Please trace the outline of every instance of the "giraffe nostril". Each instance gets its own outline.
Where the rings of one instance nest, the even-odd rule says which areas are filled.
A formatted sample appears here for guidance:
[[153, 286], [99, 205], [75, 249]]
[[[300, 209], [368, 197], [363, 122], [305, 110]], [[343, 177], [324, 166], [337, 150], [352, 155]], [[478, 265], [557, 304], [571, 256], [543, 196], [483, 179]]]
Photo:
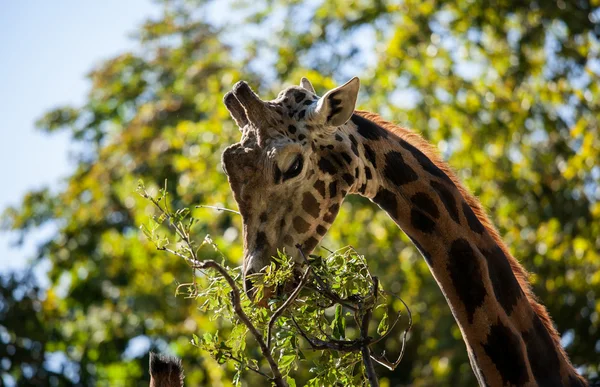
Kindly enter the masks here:
[[249, 293], [254, 289], [252, 281], [250, 279], [246, 279], [244, 283], [245, 285], [245, 291], [250, 297], [250, 294]]
[[245, 273], [244, 278], [244, 290], [247, 296], [248, 296], [252, 301], [256, 293], [256, 290], [250, 277], [254, 274], [254, 271], [251, 269]]

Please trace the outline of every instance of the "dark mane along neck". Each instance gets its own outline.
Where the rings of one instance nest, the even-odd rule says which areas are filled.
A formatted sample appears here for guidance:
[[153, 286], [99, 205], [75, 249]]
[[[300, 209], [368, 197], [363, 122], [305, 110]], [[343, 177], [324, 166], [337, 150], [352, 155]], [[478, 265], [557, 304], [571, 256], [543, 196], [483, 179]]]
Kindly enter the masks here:
[[364, 165], [376, 170], [376, 185], [363, 193], [388, 213], [407, 234], [422, 253], [449, 304], [463, 334], [474, 370], [480, 382], [492, 385], [514, 384], [565, 385], [584, 385], [583, 381], [574, 370], [560, 344], [559, 337], [545, 308], [536, 301], [527, 279], [527, 273], [511, 254], [488, 218], [480, 203], [466, 190], [449, 167], [439, 156], [436, 149], [417, 134], [385, 121], [375, 114], [357, 110], [349, 124], [351, 132], [355, 131]]

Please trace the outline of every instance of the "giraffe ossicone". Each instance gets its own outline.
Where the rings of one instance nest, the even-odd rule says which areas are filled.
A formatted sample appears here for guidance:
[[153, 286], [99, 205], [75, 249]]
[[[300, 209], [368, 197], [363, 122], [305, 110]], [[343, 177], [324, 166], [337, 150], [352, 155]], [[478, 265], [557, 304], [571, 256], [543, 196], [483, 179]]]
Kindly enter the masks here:
[[242, 216], [244, 247], [243, 268], [247, 292], [251, 287], [250, 275], [269, 265], [278, 248], [300, 260], [297, 244], [306, 255], [315, 248], [334, 221], [344, 199], [350, 193], [367, 197], [383, 209], [410, 238], [426, 260], [449, 305], [462, 333], [475, 375], [481, 385], [582, 386], [586, 384], [574, 369], [560, 344], [558, 335], [545, 308], [537, 302], [527, 281], [527, 274], [510, 253], [477, 200], [467, 191], [431, 145], [415, 133], [385, 121], [375, 114], [355, 110], [360, 81], [356, 78], [318, 97], [308, 79], [302, 78], [300, 85], [286, 88], [272, 101], [262, 101], [245, 82], [238, 82], [224, 98], [224, 103], [242, 132], [241, 141], [228, 147], [222, 154], [222, 163]]

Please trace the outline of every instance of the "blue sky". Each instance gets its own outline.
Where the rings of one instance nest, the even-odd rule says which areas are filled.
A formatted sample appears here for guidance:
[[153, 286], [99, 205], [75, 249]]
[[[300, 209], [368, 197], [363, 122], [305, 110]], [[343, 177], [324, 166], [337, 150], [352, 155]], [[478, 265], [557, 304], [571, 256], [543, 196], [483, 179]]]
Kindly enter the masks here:
[[[2, 181], [0, 192], [0, 209], [17, 204], [27, 191], [48, 185], [56, 189], [74, 167], [68, 158], [69, 140], [64, 134], [48, 135], [35, 130], [34, 123], [46, 110], [65, 104], [78, 105], [83, 104], [90, 85], [85, 76], [95, 65], [124, 51], [135, 47], [135, 41], [128, 37], [146, 18], [160, 15], [162, 7], [148, 0], [107, 0], [99, 1], [63, 0], [59, 2], [23, 0], [0, 2], [0, 45], [3, 53], [0, 62], [0, 110], [2, 118], [0, 129], [0, 174]], [[9, 242], [15, 239], [14, 235], [0, 234], [0, 272], [12, 269], [22, 268], [35, 251], [35, 240], [50, 234], [51, 230], [47, 228], [38, 233], [21, 249], [11, 248]]]

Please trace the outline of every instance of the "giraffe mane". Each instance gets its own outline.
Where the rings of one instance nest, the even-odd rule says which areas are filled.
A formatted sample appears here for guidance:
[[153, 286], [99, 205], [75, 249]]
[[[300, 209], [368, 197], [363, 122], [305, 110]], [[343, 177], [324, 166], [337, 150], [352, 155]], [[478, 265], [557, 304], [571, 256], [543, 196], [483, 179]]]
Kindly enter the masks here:
[[377, 114], [365, 111], [355, 110], [356, 114], [375, 123], [381, 127], [413, 145], [423, 152], [430, 160], [450, 178], [484, 227], [500, 248], [508, 259], [511, 268], [518, 282], [534, 312], [536, 313], [547, 330], [555, 346], [569, 363], [568, 358], [561, 344], [559, 335], [553, 324], [552, 320], [545, 307], [538, 302], [536, 297], [531, 288], [528, 278], [528, 273], [523, 267], [513, 256], [508, 249], [495, 227], [490, 220], [481, 204], [463, 185], [449, 165], [441, 158], [437, 149], [420, 135], [408, 129], [404, 128], [385, 120]]

